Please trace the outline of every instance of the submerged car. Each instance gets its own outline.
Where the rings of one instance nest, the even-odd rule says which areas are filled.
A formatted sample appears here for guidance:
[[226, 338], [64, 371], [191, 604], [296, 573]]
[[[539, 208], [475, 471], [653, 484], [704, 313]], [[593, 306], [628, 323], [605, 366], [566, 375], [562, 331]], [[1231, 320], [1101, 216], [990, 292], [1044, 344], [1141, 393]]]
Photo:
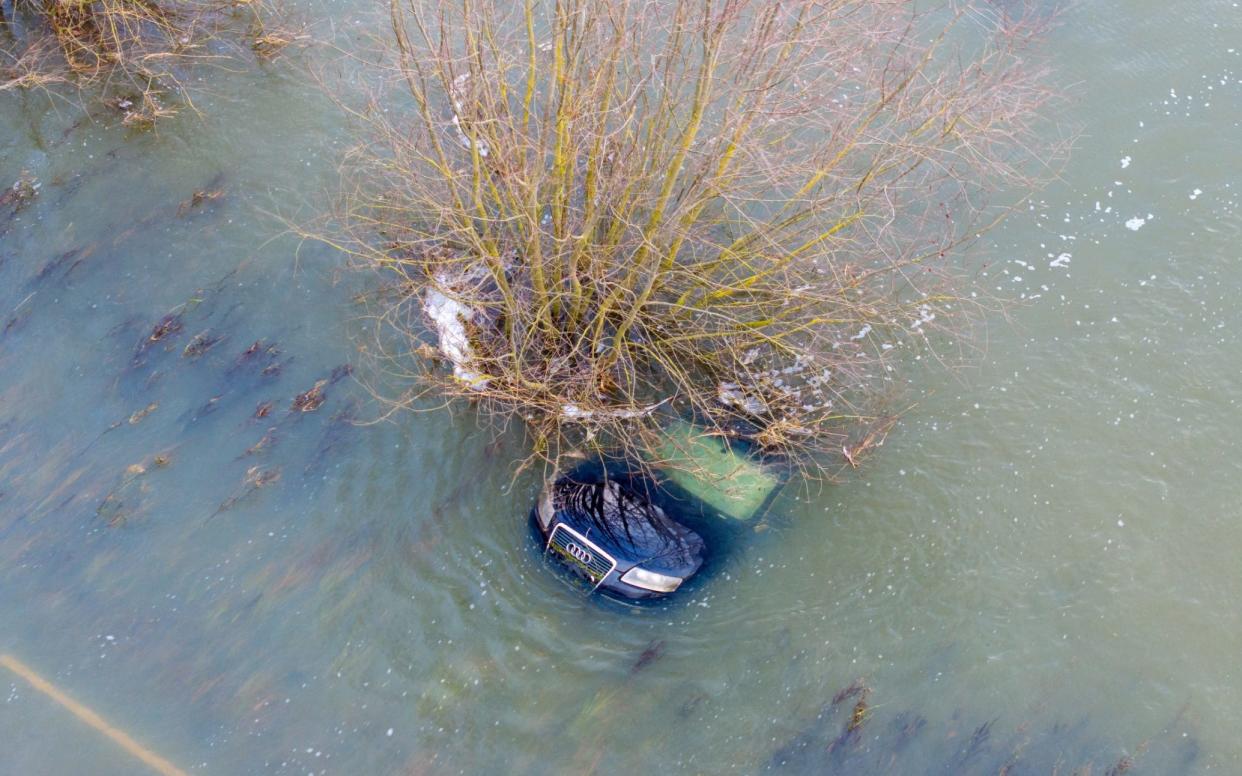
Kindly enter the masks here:
[[535, 508], [535, 520], [546, 540], [546, 550], [556, 555], [596, 588], [631, 599], [648, 598], [673, 592], [702, 566], [704, 555], [704, 541], [698, 534], [668, 517], [663, 510], [640, 493], [631, 482], [608, 478], [590, 481], [585, 477], [568, 476], [557, 480], [545, 490]]
[[[699, 524], [716, 522], [750, 524], [764, 511], [783, 481], [770, 465], [734, 448], [729, 442], [688, 423], [678, 422], [667, 429], [664, 445], [653, 451], [649, 467], [585, 466], [545, 486], [530, 514], [545, 543], [545, 551], [588, 582], [592, 590], [628, 599], [652, 599], [672, 593], [701, 569], [709, 549], [702, 535], [683, 523], [683, 519]], [[681, 519], [670, 518], [669, 508]]]

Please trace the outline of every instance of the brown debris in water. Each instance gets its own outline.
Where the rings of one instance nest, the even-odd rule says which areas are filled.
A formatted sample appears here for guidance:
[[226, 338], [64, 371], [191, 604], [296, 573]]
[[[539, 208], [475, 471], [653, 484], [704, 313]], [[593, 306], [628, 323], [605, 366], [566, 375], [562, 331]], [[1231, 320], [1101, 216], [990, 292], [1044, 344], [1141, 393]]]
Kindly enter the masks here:
[[838, 692], [832, 698], [831, 705], [835, 707], [847, 700], [855, 697], [864, 692], [869, 692], [864, 679], [860, 677], [856, 679], [849, 685]]
[[269, 427], [267, 431], [261, 439], [245, 451], [239, 458], [247, 457], [265, 452], [276, 442], [276, 427]]
[[240, 364], [251, 358], [259, 352], [264, 346], [263, 340], [260, 339], [253, 342], [238, 358], [236, 363]]
[[9, 187], [0, 192], [0, 207], [12, 207], [15, 214], [31, 203], [36, 197], [41, 186], [37, 178], [27, 171], [23, 171], [17, 180]]
[[216, 201], [224, 197], [225, 191], [223, 188], [211, 188], [213, 189], [196, 190], [188, 199], [181, 202], [176, 213], [178, 217], [185, 217], [190, 211], [200, 207], [207, 203]]
[[1136, 767], [1138, 758], [1146, 751], [1149, 742], [1143, 742], [1137, 749], [1136, 753], [1132, 755], [1127, 754], [1122, 756], [1115, 764], [1106, 771], [1105, 776], [1122, 776], [1128, 773]]
[[[1201, 754], [1201, 746], [1182, 724], [1181, 713], [1152, 740], [1144, 741], [1129, 752], [1117, 752], [1110, 741], [1098, 740], [1085, 719], [1071, 725], [1052, 719], [1042, 723], [1027, 719], [1009, 729], [996, 718], [979, 724], [960, 709], [951, 712], [942, 722], [931, 722], [913, 709], [904, 710], [882, 723], [880, 705], [870, 706], [871, 689], [860, 679], [840, 691], [771, 753], [766, 770], [792, 773], [841, 774], [937, 773], [1014, 775], [1022, 772], [1084, 776], [1124, 776], [1140, 770], [1153, 773], [1188, 773]], [[774, 720], [779, 730], [788, 729], [786, 720]], [[936, 726], [933, 737], [923, 734]], [[911, 745], [921, 737], [919, 746]]]
[[152, 471], [152, 466], [160, 470], [170, 464], [171, 448], [148, 459], [128, 465], [121, 474], [117, 483], [104, 497], [97, 506], [95, 511], [97, 516], [105, 521], [109, 527], [116, 528], [125, 526], [142, 511], [143, 501], [151, 489], [151, 484], [145, 479]]
[[845, 747], [852, 747], [858, 744], [861, 738], [861, 729], [870, 716], [869, 697], [872, 691], [865, 683], [863, 679], [859, 678], [835, 695], [829, 708], [834, 708], [844, 702], [853, 698], [857, 698], [841, 733], [828, 744], [825, 750], [829, 753], [833, 753]]
[[869, 715], [868, 697], [870, 693], [870, 689], [864, 689], [862, 692], [851, 713], [850, 719], [846, 728], [847, 732], [854, 732], [861, 728]]
[[[41, 185], [37, 178], [28, 172], [24, 170], [17, 180], [10, 186], [0, 191], [0, 236], [4, 235], [8, 230], [11, 221], [15, 219], [19, 213], [32, 203], [38, 194]], [[3, 26], [4, 13], [0, 12], [0, 26]], [[0, 83], [4, 77], [0, 71]]]
[[322, 405], [326, 398], [322, 387], [327, 384], [327, 380], [318, 380], [311, 389], [297, 395], [294, 399], [292, 405], [292, 411], [309, 412], [315, 411]]
[[215, 336], [208, 330], [204, 330], [193, 337], [183, 350], [182, 358], [197, 359], [206, 353], [212, 348], [223, 340], [223, 337]]
[[230, 375], [262, 358], [266, 360], [265, 370], [271, 367], [281, 352], [275, 344], [268, 344], [262, 339], [258, 339], [246, 348], [234, 361], [228, 371]]
[[282, 472], [279, 466], [265, 469], [259, 466], [253, 466], [248, 469], [238, 490], [223, 502], [206, 520], [210, 520], [221, 513], [231, 509], [238, 503], [262, 488], [279, 481]]
[[256, 488], [265, 486], [278, 481], [281, 475], [281, 471], [279, 468], [263, 469], [257, 466], [248, 469], [243, 482]]
[[147, 343], [155, 343], [164, 339], [181, 331], [183, 327], [181, 316], [178, 312], [178, 314], [168, 314], [162, 317], [153, 328], [151, 333], [147, 339]]
[[129, 425], [135, 425], [139, 423], [159, 407], [158, 402], [152, 402], [145, 407], [136, 411], [129, 417], [128, 421]]

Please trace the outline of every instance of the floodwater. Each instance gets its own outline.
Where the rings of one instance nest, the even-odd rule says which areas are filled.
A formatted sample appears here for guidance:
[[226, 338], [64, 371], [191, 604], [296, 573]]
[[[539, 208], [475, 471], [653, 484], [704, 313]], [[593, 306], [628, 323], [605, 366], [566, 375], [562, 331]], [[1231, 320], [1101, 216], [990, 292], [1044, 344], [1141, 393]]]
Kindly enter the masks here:
[[[296, 65], [213, 78], [202, 111], [139, 136], [85, 121], [67, 104], [0, 95], [0, 182], [29, 170], [44, 182], [37, 202], [14, 217], [0, 217], [0, 649], [179, 770], [211, 774], [746, 773], [1064, 773], [1079, 765], [1144, 773], [1242, 773], [1242, 445], [1242, 212], [1242, 11], [1233, 0], [1094, 0], [1071, 9], [1049, 44], [1069, 101], [1062, 119], [1082, 134], [1065, 174], [985, 245], [989, 283], [1022, 302], [992, 325], [976, 369], [920, 376], [919, 399], [866, 472], [818, 492], [790, 487], [774, 507], [771, 529], [732, 546], [713, 571], [663, 606], [630, 609], [586, 598], [543, 564], [524, 519], [537, 482], [512, 475], [510, 441], [494, 445], [467, 410], [402, 415], [381, 424], [359, 376], [370, 332], [353, 297], [369, 283], [328, 249], [282, 236], [282, 219], [309, 219], [331, 193], [350, 126]], [[4, 664], [0, 666], [0, 774], [127, 774], [153, 771]], [[307, 12], [352, 33], [350, 7], [312, 6]], [[312, 50], [306, 65], [333, 60]]]

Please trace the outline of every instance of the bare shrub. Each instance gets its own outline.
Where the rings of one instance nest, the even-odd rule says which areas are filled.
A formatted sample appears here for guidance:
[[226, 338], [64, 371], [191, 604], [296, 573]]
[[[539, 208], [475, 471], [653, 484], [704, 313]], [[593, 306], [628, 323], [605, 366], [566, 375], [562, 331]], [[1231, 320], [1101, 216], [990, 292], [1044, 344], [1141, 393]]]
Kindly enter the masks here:
[[304, 38], [301, 32], [288, 24], [286, 12], [272, 0], [14, 0], [12, 12], [7, 18], [0, 10], [0, 91], [50, 89], [69, 84], [95, 89], [98, 96], [121, 113], [125, 124], [144, 127], [175, 113], [183, 104], [193, 108], [189, 83], [192, 71], [207, 66], [222, 66], [244, 54], [260, 59], [272, 59], [287, 46]]
[[1034, 123], [1048, 95], [1029, 50], [1038, 27], [1029, 16], [966, 0], [933, 6], [889, 0], [407, 0], [392, 0], [394, 81], [357, 112], [369, 139], [347, 158], [340, 247], [393, 277], [395, 291], [376, 312], [389, 365], [415, 379], [393, 405], [411, 406], [428, 392], [472, 400], [488, 419], [525, 423], [536, 455], [552, 460], [583, 445], [615, 452], [648, 451], [666, 413], [691, 414], [715, 432], [745, 436], [817, 474], [828, 474], [882, 441], [895, 374], [914, 357], [957, 358], [972, 314], [980, 310], [963, 250], [1007, 210], [989, 200], [989, 192], [1026, 190], [1043, 168]]

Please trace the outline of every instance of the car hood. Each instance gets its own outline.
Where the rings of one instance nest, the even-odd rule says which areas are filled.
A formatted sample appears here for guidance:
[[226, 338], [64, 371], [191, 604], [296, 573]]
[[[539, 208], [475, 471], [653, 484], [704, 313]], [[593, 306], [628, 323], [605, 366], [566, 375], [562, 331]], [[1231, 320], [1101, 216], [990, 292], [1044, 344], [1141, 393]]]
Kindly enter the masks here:
[[602, 550], [613, 556], [621, 573], [637, 565], [654, 572], [685, 578], [696, 572], [703, 562], [704, 542], [699, 535], [668, 517], [661, 508], [617, 480], [589, 483], [563, 478], [553, 485], [552, 503], [555, 515], [554, 522], [562, 522], [583, 535]]

